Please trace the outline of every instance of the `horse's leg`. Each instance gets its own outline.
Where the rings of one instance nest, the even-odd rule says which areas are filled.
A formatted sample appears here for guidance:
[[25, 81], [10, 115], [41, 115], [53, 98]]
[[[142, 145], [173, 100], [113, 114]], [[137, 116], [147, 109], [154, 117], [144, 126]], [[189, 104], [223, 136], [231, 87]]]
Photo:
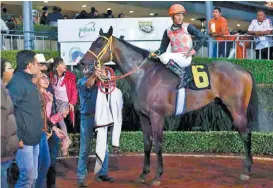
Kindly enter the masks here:
[[239, 131], [241, 139], [243, 140], [244, 144], [245, 153], [244, 166], [244, 174], [241, 174], [240, 178], [242, 179], [240, 180], [245, 180], [249, 179], [249, 176], [251, 172], [251, 165], [253, 164], [253, 160], [251, 152], [251, 132], [249, 128], [248, 127], [246, 131]]
[[223, 103], [224, 103], [231, 114], [233, 120], [233, 124], [236, 128], [237, 129], [244, 144], [245, 153], [244, 164], [244, 173], [240, 176], [242, 180], [249, 179], [249, 176], [251, 172], [251, 166], [253, 162], [252, 158], [251, 149], [251, 129], [249, 124], [248, 113], [249, 108], [253, 108], [254, 111], [255, 106], [251, 107], [251, 103], [255, 104], [255, 97], [256, 93], [255, 89], [255, 85], [254, 81], [250, 75], [247, 76], [248, 72], [243, 78], [240, 78], [242, 82], [237, 82], [232, 85], [242, 89], [239, 89], [236, 94], [236, 92], [224, 92], [220, 98], [221, 98]]
[[246, 113], [242, 114], [232, 113], [234, 119], [233, 123], [236, 128], [237, 128], [241, 138], [244, 144], [245, 153], [244, 164], [244, 174], [241, 174], [240, 178], [243, 180], [249, 179], [249, 176], [251, 172], [251, 166], [253, 163], [253, 161], [251, 151], [251, 130], [249, 126], [248, 125]]
[[155, 186], [159, 186], [161, 182], [161, 177], [163, 173], [163, 166], [162, 147], [163, 136], [164, 122], [164, 116], [162, 116], [156, 113], [153, 113], [151, 117], [152, 131], [154, 142], [154, 146], [155, 152], [157, 156], [157, 169], [156, 174], [152, 182], [152, 185]]
[[253, 161], [251, 151], [251, 130], [249, 126], [248, 127], [248, 122], [246, 112], [242, 113], [231, 112], [233, 119], [233, 124], [237, 129], [244, 144], [245, 153], [244, 164], [244, 173], [240, 175], [241, 180], [245, 180], [249, 179], [249, 176], [251, 172], [251, 166], [253, 163]]
[[140, 115], [140, 120], [142, 128], [144, 139], [144, 154], [145, 152], [144, 159], [144, 163], [143, 170], [140, 176], [139, 175], [139, 180], [143, 183], [144, 183], [147, 175], [149, 174], [150, 170], [150, 156], [152, 145], [152, 128], [150, 122], [148, 118], [142, 115]]

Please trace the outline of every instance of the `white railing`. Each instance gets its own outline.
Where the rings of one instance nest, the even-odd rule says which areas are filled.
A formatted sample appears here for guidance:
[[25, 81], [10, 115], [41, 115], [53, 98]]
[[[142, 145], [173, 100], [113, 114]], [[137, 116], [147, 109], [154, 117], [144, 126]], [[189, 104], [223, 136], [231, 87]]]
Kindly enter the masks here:
[[[47, 32], [41, 33], [33, 32], [31, 35], [31, 39], [33, 42], [32, 46], [33, 50], [48, 51], [58, 51], [58, 45], [57, 36], [56, 38], [57, 33], [45, 33]], [[12, 31], [16, 34], [13, 34], [12, 33], [10, 30], [9, 33], [3, 33], [1, 34], [2, 50], [23, 50], [24, 48], [24, 36], [23, 31]], [[21, 33], [19, 34], [16, 33]]]
[[[208, 57], [208, 43], [212, 41], [213, 47], [213, 57], [217, 58], [221, 57], [232, 58], [253, 59], [263, 59], [272, 60], [273, 58], [273, 35], [266, 35], [267, 39], [265, 40], [259, 40], [259, 42], [264, 43], [266, 43], [267, 48], [266, 46], [264, 49], [260, 50], [256, 50], [255, 48], [257, 40], [254, 39], [252, 35], [227, 35], [226, 37], [234, 38], [234, 40], [217, 40], [213, 39], [206, 41], [206, 44], [200, 49], [196, 55], [198, 57]], [[194, 45], [198, 42], [194, 40]]]
[[[267, 35], [268, 40], [266, 40], [267, 43], [271, 43], [272, 47], [267, 47], [266, 50], [255, 50], [256, 41], [252, 35], [227, 35], [223, 37], [232, 37], [236, 40], [219, 40], [211, 39], [206, 41], [206, 42], [197, 53], [195, 56], [198, 57], [209, 57], [209, 49], [208, 51], [209, 42], [213, 42], [213, 53], [215, 58], [223, 57], [230, 58], [255, 59], [264, 59], [273, 60], [272, 54], [273, 52], [273, 35]], [[50, 51], [59, 51], [57, 37], [57, 33], [51, 34], [53, 33], [35, 33], [31, 36], [33, 40], [33, 50]], [[24, 34], [17, 34], [3, 33], [1, 37], [2, 41], [2, 50], [24, 50]], [[157, 42], [159, 47], [161, 40], [157, 40], [152, 42]], [[197, 41], [193, 37], [193, 44], [195, 45]], [[141, 42], [147, 42], [149, 45], [149, 40], [144, 40]], [[134, 44], [135, 41], [127, 41]], [[261, 58], [266, 54], [267, 57]], [[222, 54], [218, 53], [222, 50]], [[265, 42], [264, 40], [259, 42]]]

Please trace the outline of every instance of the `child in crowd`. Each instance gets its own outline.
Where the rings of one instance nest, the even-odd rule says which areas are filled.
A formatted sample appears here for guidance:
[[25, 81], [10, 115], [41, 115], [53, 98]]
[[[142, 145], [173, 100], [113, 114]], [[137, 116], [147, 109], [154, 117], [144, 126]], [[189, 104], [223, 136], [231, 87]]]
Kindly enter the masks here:
[[[67, 70], [66, 66], [62, 58], [54, 58], [54, 61], [52, 65], [52, 69], [49, 75], [50, 77], [50, 81], [53, 87], [56, 100], [56, 110], [60, 113], [65, 111], [69, 109], [70, 120], [72, 121], [73, 127], [74, 125], [74, 121], [75, 117], [74, 112], [74, 107], [77, 102], [78, 94], [78, 92], [76, 86], [76, 78], [74, 74], [68, 71]], [[62, 130], [66, 133], [67, 137], [63, 140], [61, 149], [63, 157], [64, 155], [65, 157], [68, 153], [68, 149], [70, 144], [72, 143], [70, 139], [67, 134], [67, 128], [65, 123], [63, 119], [57, 123], [60, 125], [61, 130]]]

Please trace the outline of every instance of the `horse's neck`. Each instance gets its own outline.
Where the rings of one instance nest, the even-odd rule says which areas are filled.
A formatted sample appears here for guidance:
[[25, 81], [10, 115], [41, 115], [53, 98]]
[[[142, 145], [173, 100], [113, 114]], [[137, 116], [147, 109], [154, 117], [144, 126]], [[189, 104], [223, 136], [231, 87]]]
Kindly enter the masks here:
[[[145, 59], [141, 53], [136, 52], [129, 47], [126, 47], [126, 45], [119, 42], [119, 48], [116, 52], [115, 57], [115, 62], [119, 68], [119, 69], [123, 75], [129, 72], [134, 70], [142, 64]], [[130, 82], [134, 83], [134, 84], [138, 82], [138, 80], [142, 77], [143, 73], [143, 71], [140, 66], [140, 68], [138, 70], [131, 74], [127, 77]]]

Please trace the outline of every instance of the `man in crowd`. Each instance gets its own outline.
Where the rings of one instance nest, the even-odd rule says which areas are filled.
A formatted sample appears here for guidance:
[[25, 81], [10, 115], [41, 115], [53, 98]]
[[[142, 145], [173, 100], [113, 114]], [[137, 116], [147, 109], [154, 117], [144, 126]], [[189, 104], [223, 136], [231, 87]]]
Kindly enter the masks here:
[[1, 58], [1, 187], [4, 188], [8, 188], [7, 175], [7, 169], [11, 167], [12, 162], [15, 158], [15, 154], [18, 149], [17, 126], [14, 115], [14, 110], [12, 102], [10, 98], [8, 90], [5, 87], [8, 82], [9, 82], [13, 75], [13, 71], [14, 71], [10, 63], [5, 59]]
[[[223, 16], [222, 18], [221, 10], [219, 7], [215, 7], [213, 11], [213, 17], [209, 22], [209, 34], [218, 42], [216, 43], [214, 43], [213, 54], [213, 58], [222, 56], [224, 57], [228, 57], [233, 44], [233, 43], [234, 42], [230, 41], [225, 42], [224, 40], [231, 40], [231, 37], [224, 36], [226, 35], [230, 35], [229, 31], [228, 30], [228, 25], [227, 21]], [[218, 51], [218, 56], [217, 53], [217, 49]]]
[[1, 16], [2, 19], [6, 22], [10, 20], [11, 16], [12, 15], [7, 12], [7, 8], [3, 8], [2, 10], [3, 12]]
[[19, 140], [19, 149], [16, 154], [16, 161], [20, 172], [18, 180], [14, 188], [29, 188], [33, 186], [38, 176], [37, 171], [38, 167], [39, 144], [42, 134], [42, 127], [43, 123], [40, 111], [41, 107], [39, 99], [37, 86], [32, 82], [32, 78], [40, 72], [40, 68], [39, 63], [35, 57], [36, 54], [34, 52], [27, 50], [22, 51], [18, 52], [16, 57], [17, 63], [17, 70], [9, 83], [8, 82], [7, 89], [8, 89], [14, 106], [15, 112], [15, 116], [18, 128], [17, 133]]
[[61, 8], [60, 8], [56, 6], [54, 7], [53, 7], [52, 11], [54, 12], [50, 13], [49, 12], [47, 19], [48, 17], [49, 22], [56, 22], [60, 19], [63, 19], [63, 17], [61, 13]]
[[273, 58], [273, 38], [265, 35], [269, 35], [271, 34], [273, 30], [272, 21], [268, 18], [266, 18], [266, 15], [264, 11], [263, 10], [259, 10], [257, 13], [257, 19], [252, 20], [252, 21], [248, 29], [248, 34], [253, 35], [255, 36], [256, 46], [255, 51], [256, 49], [256, 59], [268, 59], [268, 56], [271, 61]]

